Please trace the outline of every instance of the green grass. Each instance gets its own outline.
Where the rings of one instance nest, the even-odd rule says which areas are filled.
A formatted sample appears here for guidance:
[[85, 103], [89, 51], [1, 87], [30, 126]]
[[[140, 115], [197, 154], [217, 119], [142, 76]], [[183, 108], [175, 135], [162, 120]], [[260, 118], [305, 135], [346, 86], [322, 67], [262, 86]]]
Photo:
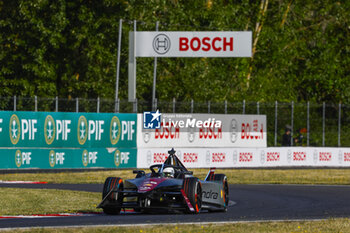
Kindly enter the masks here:
[[101, 193], [96, 193], [77, 191], [58, 190], [44, 189], [29, 189], [7, 188], [0, 188], [0, 215], [22, 215], [39, 214], [62, 213], [67, 213], [86, 212], [97, 211], [96, 207], [101, 199]]
[[[223, 173], [227, 175], [230, 184], [236, 184], [329, 184], [334, 185], [338, 184], [345, 185], [350, 185], [350, 169], [217, 169], [216, 173]], [[6, 174], [0, 174], [0, 180], [46, 181], [50, 183], [103, 183], [107, 176], [114, 176], [126, 179], [135, 177], [131, 170], [112, 170], [108, 171], [98, 171], [76, 172], [46, 173], [28, 173]], [[202, 179], [204, 179], [209, 169], [190, 169], [194, 171], [194, 175]]]
[[140, 233], [163, 233], [165, 232], [170, 233], [205, 232], [209, 233], [226, 232], [244, 233], [259, 232], [294, 232], [298, 233], [315, 232], [350, 232], [350, 219], [333, 219], [317, 221], [308, 221], [294, 222], [290, 221], [280, 222], [244, 223], [223, 224], [211, 225], [166, 225], [137, 227], [114, 227], [74, 228], [45, 229], [39, 228], [28, 230], [16, 230], [16, 232], [62, 232], [66, 233], [75, 232], [113, 232], [120, 233], [118, 232], [133, 233], [135, 232]]

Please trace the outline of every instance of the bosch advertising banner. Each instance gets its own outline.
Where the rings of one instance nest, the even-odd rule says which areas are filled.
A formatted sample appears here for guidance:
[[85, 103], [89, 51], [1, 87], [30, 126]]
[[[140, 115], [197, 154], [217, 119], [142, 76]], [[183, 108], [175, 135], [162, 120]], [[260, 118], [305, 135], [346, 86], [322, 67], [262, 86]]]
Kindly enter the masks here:
[[147, 112], [138, 115], [138, 127], [137, 142], [138, 148], [168, 148], [175, 147], [186, 148], [235, 147], [266, 147], [267, 143], [266, 132], [266, 115], [239, 115], [217, 114], [165, 114], [157, 112]]
[[[207, 168], [211, 167], [224, 168], [246, 168], [283, 167], [350, 167], [350, 148], [342, 148], [290, 147], [273, 147], [269, 148], [175, 148], [178, 156], [185, 166], [191, 168]], [[167, 150], [169, 149], [157, 148], [145, 148], [138, 150], [137, 164], [138, 168], [147, 168], [153, 164], [158, 164], [164, 162], [168, 155]]]
[[[138, 57], [251, 57], [252, 51], [252, 31], [238, 31], [234, 32], [230, 31], [222, 32], [224, 31], [164, 31], [142, 31], [140, 32], [135, 32], [136, 36], [135, 47], [136, 47], [135, 56]], [[133, 38], [134, 32], [130, 32], [130, 38]]]
[[0, 111], [0, 169], [17, 168], [74, 168], [97, 167], [109, 168], [116, 167], [136, 167], [137, 145], [136, 146], [137, 122], [137, 114], [88, 113], [44, 112], [24, 112]]

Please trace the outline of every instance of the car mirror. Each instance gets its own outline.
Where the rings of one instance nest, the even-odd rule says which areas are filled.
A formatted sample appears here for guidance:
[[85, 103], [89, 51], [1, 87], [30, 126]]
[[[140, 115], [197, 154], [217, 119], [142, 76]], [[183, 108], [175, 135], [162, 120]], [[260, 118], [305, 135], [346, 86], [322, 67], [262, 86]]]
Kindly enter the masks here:
[[133, 170], [133, 174], [137, 174], [137, 177], [144, 176], [145, 174], [146, 173], [142, 170]]

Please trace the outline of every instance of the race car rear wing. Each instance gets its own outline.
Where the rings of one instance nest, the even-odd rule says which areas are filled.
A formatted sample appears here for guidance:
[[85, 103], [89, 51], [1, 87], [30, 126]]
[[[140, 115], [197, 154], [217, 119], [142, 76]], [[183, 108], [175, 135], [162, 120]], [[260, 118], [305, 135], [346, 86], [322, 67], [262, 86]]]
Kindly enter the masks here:
[[205, 179], [205, 181], [209, 181], [213, 179], [212, 178], [214, 175], [216, 169], [217, 168], [213, 167], [211, 168], [210, 168], [208, 173]]

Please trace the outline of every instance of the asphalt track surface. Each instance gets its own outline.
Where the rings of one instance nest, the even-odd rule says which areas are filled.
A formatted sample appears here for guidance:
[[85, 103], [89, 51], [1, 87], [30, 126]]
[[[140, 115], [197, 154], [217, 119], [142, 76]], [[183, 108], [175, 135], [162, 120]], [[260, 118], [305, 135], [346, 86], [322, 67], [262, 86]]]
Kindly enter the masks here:
[[[129, 225], [157, 223], [163, 224], [170, 223], [197, 222], [217, 222], [240, 221], [273, 220], [316, 219], [322, 219], [338, 217], [350, 217], [350, 186], [324, 186], [320, 185], [316, 186], [308, 185], [230, 185], [230, 200], [237, 203], [230, 207], [226, 213], [209, 213], [203, 212], [197, 215], [185, 214], [140, 214], [128, 213], [115, 216], [110, 216], [103, 214], [69, 217], [4, 219], [0, 219], [0, 228], [29, 227], [64, 226], [112, 225]], [[74, 190], [96, 192], [101, 192], [102, 188], [102, 184], [0, 184], [0, 188], [7, 187]]]

